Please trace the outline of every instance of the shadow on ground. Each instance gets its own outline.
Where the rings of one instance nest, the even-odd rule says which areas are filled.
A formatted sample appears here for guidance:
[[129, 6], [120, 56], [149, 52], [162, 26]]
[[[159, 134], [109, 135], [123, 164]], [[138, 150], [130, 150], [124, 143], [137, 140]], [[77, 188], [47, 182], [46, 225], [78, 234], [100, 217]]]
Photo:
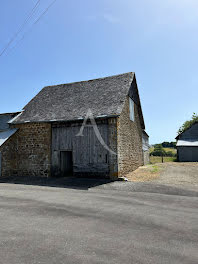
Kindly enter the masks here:
[[112, 184], [108, 184], [99, 186], [97, 188], [108, 190], [116, 190], [128, 192], [135, 192], [152, 193], [169, 195], [184, 196], [194, 197], [198, 197], [198, 190], [197, 188], [193, 188], [193, 186], [172, 185], [158, 184], [149, 182], [145, 183], [135, 182], [113, 182]]
[[4, 178], [0, 179], [0, 183], [10, 183], [15, 184], [32, 185], [41, 186], [56, 187], [67, 188], [76, 189], [87, 190], [90, 188], [96, 187], [105, 184], [110, 183], [113, 181], [109, 179], [88, 178], [65, 177], [63, 178], [54, 178], [34, 177], [10, 177], [8, 178]]
[[86, 190], [93, 189], [97, 190], [112, 191], [118, 191], [125, 192], [127, 196], [131, 192], [155, 193], [169, 195], [174, 195], [194, 197], [198, 197], [198, 189], [193, 186], [171, 185], [161, 184], [149, 182], [131, 182], [117, 181], [113, 181], [109, 179], [87, 178], [66, 177], [64, 178], [54, 178], [32, 177], [11, 177], [7, 178], [0, 179], [0, 183], [30, 185], [37, 186], [56, 187], [73, 189]]

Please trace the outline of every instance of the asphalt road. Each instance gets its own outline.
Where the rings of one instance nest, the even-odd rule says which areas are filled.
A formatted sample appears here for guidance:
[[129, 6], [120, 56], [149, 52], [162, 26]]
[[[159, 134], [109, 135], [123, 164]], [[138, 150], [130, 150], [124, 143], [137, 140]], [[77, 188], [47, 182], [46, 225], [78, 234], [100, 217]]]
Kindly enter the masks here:
[[93, 188], [86, 190], [40, 186], [8, 184], [0, 183], [0, 264], [38, 264], [83, 263], [87, 264], [102, 263], [126, 263], [179, 264], [198, 263], [198, 197], [165, 194], [115, 190], [100, 188]]

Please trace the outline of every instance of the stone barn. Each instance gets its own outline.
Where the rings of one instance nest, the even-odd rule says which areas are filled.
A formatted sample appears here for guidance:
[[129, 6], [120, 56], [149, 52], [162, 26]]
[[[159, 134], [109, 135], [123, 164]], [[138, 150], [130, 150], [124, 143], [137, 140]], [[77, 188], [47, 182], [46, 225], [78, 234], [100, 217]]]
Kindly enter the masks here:
[[177, 153], [178, 161], [183, 162], [198, 162], [198, 122], [195, 122], [192, 126], [176, 137], [177, 141]]
[[145, 132], [145, 126], [135, 74], [133, 72], [119, 75], [87, 81], [78, 82], [45, 87], [26, 105], [21, 113], [20, 113], [9, 122], [9, 127], [14, 133], [0, 146], [1, 158], [1, 176], [42, 176], [46, 177], [75, 176], [107, 177], [116, 178], [136, 169], [140, 166], [149, 161], [145, 154], [148, 143], [148, 136]]

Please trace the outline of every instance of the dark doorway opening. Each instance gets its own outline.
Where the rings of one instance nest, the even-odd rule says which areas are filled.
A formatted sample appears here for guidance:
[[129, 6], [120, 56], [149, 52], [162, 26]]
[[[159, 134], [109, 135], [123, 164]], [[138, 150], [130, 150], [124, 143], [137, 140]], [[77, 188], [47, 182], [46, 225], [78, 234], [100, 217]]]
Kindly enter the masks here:
[[73, 174], [73, 164], [72, 151], [61, 151], [60, 154], [61, 176], [64, 177], [72, 176]]

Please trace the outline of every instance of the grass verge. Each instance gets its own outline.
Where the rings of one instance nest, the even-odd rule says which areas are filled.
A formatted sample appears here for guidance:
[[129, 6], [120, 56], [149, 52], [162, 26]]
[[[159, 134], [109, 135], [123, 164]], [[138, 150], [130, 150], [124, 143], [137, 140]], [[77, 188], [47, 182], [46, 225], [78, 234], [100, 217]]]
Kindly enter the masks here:
[[[150, 156], [150, 163], [153, 164], [158, 163], [162, 163], [162, 157], [158, 156]], [[177, 161], [176, 157], [164, 157], [163, 159], [165, 164], [165, 162], [176, 162]]]

